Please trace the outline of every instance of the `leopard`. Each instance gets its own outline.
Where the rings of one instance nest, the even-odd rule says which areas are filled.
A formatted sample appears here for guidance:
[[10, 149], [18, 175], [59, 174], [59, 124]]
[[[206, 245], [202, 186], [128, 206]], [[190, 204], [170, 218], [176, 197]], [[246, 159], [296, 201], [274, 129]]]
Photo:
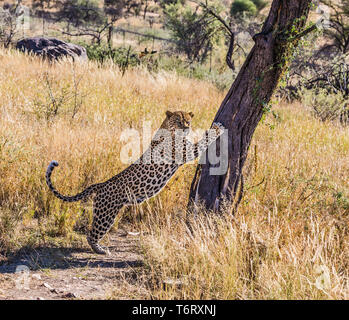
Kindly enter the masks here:
[[134, 162], [122, 171], [106, 181], [90, 185], [83, 191], [72, 196], [63, 195], [52, 185], [51, 176], [54, 168], [58, 166], [58, 161], [51, 161], [46, 172], [46, 182], [53, 195], [66, 202], [86, 201], [92, 196], [93, 204], [92, 226], [87, 233], [87, 241], [94, 253], [111, 255], [109, 249], [99, 243], [114, 224], [117, 215], [124, 206], [137, 205], [157, 195], [166, 185], [181, 166], [196, 159], [205, 152], [207, 148], [223, 134], [225, 129], [221, 123], [214, 122], [209, 130], [205, 131], [204, 136], [195, 144], [188, 139], [194, 114], [190, 112], [178, 111], [166, 111], [166, 116], [160, 127], [155, 133], [146, 151]]

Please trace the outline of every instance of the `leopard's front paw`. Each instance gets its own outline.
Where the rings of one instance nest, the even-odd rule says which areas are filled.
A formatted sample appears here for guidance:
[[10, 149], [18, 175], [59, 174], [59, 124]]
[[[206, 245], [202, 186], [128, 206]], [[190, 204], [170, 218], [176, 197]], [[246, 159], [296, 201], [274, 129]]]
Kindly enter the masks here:
[[212, 126], [212, 129], [216, 130], [218, 136], [219, 134], [219, 136], [222, 135], [224, 132], [225, 128], [222, 124], [218, 122], [214, 122]]

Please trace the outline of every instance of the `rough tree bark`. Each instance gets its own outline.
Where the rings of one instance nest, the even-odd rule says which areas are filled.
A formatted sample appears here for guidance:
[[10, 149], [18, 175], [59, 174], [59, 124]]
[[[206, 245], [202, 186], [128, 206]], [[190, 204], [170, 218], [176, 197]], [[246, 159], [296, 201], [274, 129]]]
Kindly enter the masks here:
[[[191, 187], [189, 199], [189, 208], [194, 204], [203, 204], [206, 209], [217, 211], [223, 210], [223, 204], [228, 203], [231, 210], [236, 209], [243, 193], [243, 178], [242, 171], [253, 134], [283, 73], [286, 69], [299, 39], [310, 30], [305, 28], [312, 0], [273, 0], [269, 14], [263, 26], [262, 31], [253, 37], [255, 44], [248, 56], [231, 88], [222, 103], [215, 117], [214, 122], [221, 122], [228, 130], [228, 163], [226, 175], [210, 175], [210, 168], [214, 166], [209, 163], [206, 155], [206, 164], [198, 165]], [[216, 144], [217, 153], [219, 154], [219, 140]]]

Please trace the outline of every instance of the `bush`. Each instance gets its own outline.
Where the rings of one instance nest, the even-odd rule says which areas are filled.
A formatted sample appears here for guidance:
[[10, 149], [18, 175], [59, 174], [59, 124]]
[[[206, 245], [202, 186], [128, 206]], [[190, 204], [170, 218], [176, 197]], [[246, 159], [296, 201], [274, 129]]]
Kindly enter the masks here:
[[268, 3], [266, 1], [262, 0], [252, 0], [252, 1], [255, 5], [258, 11], [260, 11], [266, 7]]
[[202, 80], [207, 81], [215, 85], [218, 89], [222, 91], [228, 89], [236, 75], [232, 73], [230, 69], [226, 69], [222, 71], [218, 71], [217, 69], [210, 69], [207, 65], [198, 63], [192, 63], [188, 68], [188, 64], [180, 59], [173, 56], [162, 56], [157, 62], [157, 66], [158, 70], [173, 71], [179, 75], [188, 78]]
[[231, 12], [230, 10], [232, 16], [237, 16], [245, 13], [249, 15], [255, 15], [257, 11], [257, 9], [255, 5], [252, 1], [248, 0], [235, 0], [232, 4], [231, 8]]
[[[196, 62], [203, 63], [206, 59], [213, 48], [220, 40], [222, 33], [220, 24], [215, 20], [206, 12], [199, 12], [198, 8], [194, 9], [190, 6], [183, 6], [179, 3], [167, 5], [164, 11], [165, 19], [165, 26], [172, 32], [172, 37], [175, 41], [176, 52], [184, 53], [190, 63]], [[214, 9], [219, 13], [219, 7]]]
[[87, 51], [88, 59], [98, 61], [99, 63], [103, 63], [106, 61], [110, 60], [122, 68], [139, 65], [140, 61], [137, 55], [132, 47], [126, 47], [110, 48], [106, 45], [91, 44], [93, 45], [85, 45]]
[[339, 93], [335, 93], [329, 94], [327, 90], [322, 88], [310, 90], [303, 90], [302, 97], [303, 102], [306, 106], [310, 108], [314, 116], [318, 118], [322, 121], [339, 121], [343, 125], [349, 125], [349, 104], [347, 99], [343, 98], [343, 95]]
[[160, 0], [159, 4], [160, 4], [161, 7], [165, 9], [166, 6], [168, 5], [175, 4], [179, 3], [183, 5], [185, 4], [186, 0]]
[[102, 10], [99, 6], [99, 0], [68, 0], [59, 4], [59, 9], [56, 16], [60, 19], [68, 21], [76, 26], [87, 24], [91, 24], [96, 25], [100, 24], [104, 22], [106, 18]]
[[261, 0], [236, 0], [232, 3], [231, 7], [231, 11], [230, 9], [231, 16], [236, 17], [246, 14], [247, 15], [254, 16], [261, 10], [265, 7], [267, 3], [265, 1]]

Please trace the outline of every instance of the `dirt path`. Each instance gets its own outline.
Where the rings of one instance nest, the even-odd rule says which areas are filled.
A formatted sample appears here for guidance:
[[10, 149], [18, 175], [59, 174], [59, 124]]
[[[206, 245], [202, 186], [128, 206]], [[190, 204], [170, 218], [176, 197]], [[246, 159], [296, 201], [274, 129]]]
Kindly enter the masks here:
[[[135, 296], [140, 294], [136, 279], [143, 267], [143, 261], [139, 249], [139, 242], [137, 237], [119, 231], [110, 234], [110, 243], [109, 248], [112, 255], [108, 256], [93, 254], [88, 247], [79, 249], [53, 248], [39, 248], [28, 250], [22, 250], [16, 255], [0, 265], [0, 299], [33, 299], [37, 300], [52, 299], [107, 299], [112, 297], [117, 299], [130, 298], [133, 290]], [[127, 293], [123, 294], [121, 289], [127, 285]]]

